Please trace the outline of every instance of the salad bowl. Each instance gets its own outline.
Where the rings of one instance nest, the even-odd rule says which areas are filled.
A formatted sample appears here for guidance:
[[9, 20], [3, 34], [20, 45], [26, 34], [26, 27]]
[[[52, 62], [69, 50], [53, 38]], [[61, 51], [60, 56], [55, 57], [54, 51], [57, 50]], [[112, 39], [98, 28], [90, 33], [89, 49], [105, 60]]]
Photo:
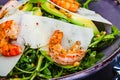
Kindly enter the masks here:
[[[73, 79], [73, 80], [76, 79], [80, 80], [84, 79], [82, 80], [87, 79], [85, 78], [94, 74], [104, 68], [111, 64], [116, 56], [120, 54], [120, 36], [112, 45], [107, 48], [103, 50], [100, 51], [104, 51], [102, 52], [106, 54], [105, 55], [104, 59], [101, 60], [96, 64], [92, 67], [88, 69], [82, 71], [69, 75], [66, 77], [65, 78], [66, 80]], [[115, 2], [118, 0], [99, 0], [96, 2], [94, 2], [89, 5], [89, 7], [90, 9], [95, 11], [100, 14], [104, 17], [110, 21], [119, 28], [120, 31], [120, 24], [118, 20], [120, 20], [120, 15], [119, 17], [120, 12], [120, 10], [119, 12], [120, 6], [118, 5], [119, 4]], [[93, 80], [101, 80], [97, 78], [96, 78]], [[63, 76], [62, 78], [59, 79], [64, 79], [64, 78]], [[107, 78], [109, 79], [113, 80], [111, 78]], [[106, 78], [103, 80], [108, 79]], [[89, 80], [89, 78], [87, 78], [88, 80]], [[118, 60], [117, 62], [119, 62]], [[107, 72], [109, 72], [108, 70]], [[104, 74], [103, 72], [102, 74]], [[91, 80], [92, 78], [90, 79]]]
[[[82, 71], [69, 75], [66, 77], [66, 76], [59, 79], [63, 79], [65, 78], [67, 80], [72, 79], [70, 80], [74, 79], [73, 80], [75, 79], [80, 80], [84, 80], [84, 79], [86, 80], [86, 78], [89, 80], [89, 75], [90, 76], [98, 72], [104, 68], [106, 67], [108, 68], [107, 66], [111, 65], [116, 56], [120, 54], [120, 36], [112, 45], [107, 48], [103, 50], [100, 51], [104, 51], [102, 52], [106, 54], [105, 55], [104, 59], [101, 60], [96, 64], [92, 67], [88, 69]], [[120, 7], [119, 2], [118, 4], [117, 0], [99, 0], [95, 2], [92, 2], [89, 6], [90, 9], [95, 11], [100, 14], [104, 17], [110, 21], [119, 28], [120, 31], [120, 24], [118, 20], [120, 20], [120, 15], [119, 17], [120, 11], [119, 12]], [[109, 79], [113, 80], [112, 75], [110, 78], [108, 77], [103, 79], [105, 80], [108, 78]], [[93, 79], [94, 80], [101, 80], [102, 78], [99, 77], [99, 79], [97, 78]], [[93, 80], [91, 79], [93, 78], [90, 78], [90, 80]], [[103, 74], [105, 73], [100, 72]], [[117, 62], [119, 62], [118, 60]], [[110, 70], [112, 70], [111, 68]], [[107, 72], [109, 72], [108, 70]], [[116, 79], [118, 79], [117, 77]]]
[[[77, 80], [83, 79], [88, 76], [92, 75], [92, 74], [97, 72], [104, 68], [105, 67], [112, 62], [115, 57], [120, 53], [120, 35], [118, 35], [112, 43], [112, 44], [109, 45], [109, 42], [108, 45], [103, 48], [99, 48], [98, 50], [105, 55], [104, 56], [102, 59], [101, 59], [91, 67], [87, 69], [80, 71], [67, 75], [57, 78], [52, 78], [52, 80], [74, 80], [79, 79]], [[93, 10], [98, 13], [102, 15], [102, 16], [108, 20], [114, 25], [118, 27], [118, 29], [120, 29], [120, 25], [119, 20], [120, 22], [120, 13], [119, 8], [120, 10], [120, 6], [115, 4], [113, 0], [98, 0], [97, 2], [93, 2], [89, 5], [89, 9]], [[106, 32], [110, 33], [111, 28], [110, 25], [105, 25], [106, 27]], [[0, 4], [4, 4], [8, 1], [6, 0], [0, 0]], [[99, 29], [101, 29], [101, 27], [99, 27], [101, 25], [98, 23], [96, 23], [97, 26], [98, 24]]]

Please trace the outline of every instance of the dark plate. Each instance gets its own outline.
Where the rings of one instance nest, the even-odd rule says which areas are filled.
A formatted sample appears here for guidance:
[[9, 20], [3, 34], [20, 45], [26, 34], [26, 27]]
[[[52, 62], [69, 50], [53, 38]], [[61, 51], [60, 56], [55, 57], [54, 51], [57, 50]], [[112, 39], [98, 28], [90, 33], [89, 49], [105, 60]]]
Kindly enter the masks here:
[[[105, 54], [104, 58], [92, 67], [88, 69], [82, 71], [76, 72], [78, 73], [73, 73], [73, 74], [58, 78], [59, 79], [69, 80], [82, 79], [86, 78], [88, 76], [92, 75], [92, 74], [97, 72], [102, 69], [108, 65], [113, 61], [114, 57], [120, 53], [120, 35], [115, 42], [110, 46], [107, 48], [103, 50], [100, 51], [103, 52]], [[90, 9], [95, 11], [100, 14], [105, 18], [109, 20], [109, 21], [113, 23], [113, 25], [117, 26], [120, 31], [120, 5], [118, 5], [113, 1], [115, 0], [97, 0], [97, 2], [95, 2], [91, 3], [89, 7], [90, 7]]]
[[[103, 52], [105, 54], [104, 58], [97, 63], [92, 67], [88, 69], [81, 71], [65, 76], [58, 78], [57, 79], [71, 80], [76, 79], [83, 79], [88, 76], [89, 76], [105, 67], [106, 66], [110, 63], [111, 63], [115, 56], [120, 53], [120, 37], [118, 37], [112, 45], [103, 50], [100, 51]], [[113, 0], [99, 0], [96, 2], [92, 2], [94, 3], [90, 4], [90, 9], [91, 9], [102, 15], [104, 17], [113, 23], [113, 25], [117, 26], [120, 30], [120, 6], [117, 6], [117, 4], [115, 4]], [[0, 4], [2, 4], [6, 3], [7, 0], [0, 0]]]
[[[103, 52], [105, 54], [104, 58], [92, 67], [88, 69], [75, 73], [70, 75], [59, 78], [59, 79], [63, 79], [64, 77], [64, 80], [66, 79], [67, 80], [79, 79], [83, 79], [88, 76], [89, 76], [98, 71], [102, 69], [112, 62], [112, 61], [114, 58], [114, 57], [120, 53], [120, 37], [118, 37], [118, 39], [110, 46], [104, 50], [100, 51]], [[120, 28], [120, 5], [118, 5], [113, 1], [115, 0], [97, 0], [97, 2], [95, 2], [91, 3], [89, 7], [90, 7], [90, 9], [95, 11], [100, 14], [105, 18], [112, 22], [113, 24], [114, 25], [118, 27], [119, 30]]]

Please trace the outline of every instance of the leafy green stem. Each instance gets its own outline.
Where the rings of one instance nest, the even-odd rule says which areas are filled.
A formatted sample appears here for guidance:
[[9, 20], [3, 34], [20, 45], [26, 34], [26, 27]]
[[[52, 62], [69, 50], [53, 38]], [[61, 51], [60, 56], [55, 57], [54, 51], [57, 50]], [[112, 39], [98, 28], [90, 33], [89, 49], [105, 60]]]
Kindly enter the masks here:
[[32, 72], [26, 71], [21, 69], [16, 66], [15, 67], [16, 69], [24, 73], [29, 73], [30, 74], [34, 72]]
[[86, 0], [86, 1], [83, 5], [83, 7], [88, 9], [89, 7], [88, 6], [92, 1], [96, 1], [94, 0]]
[[104, 33], [103, 35], [99, 37], [99, 39], [90, 44], [89, 47], [95, 47], [98, 43], [102, 41], [105, 35]]
[[42, 62], [42, 61], [44, 57], [41, 55], [39, 55], [38, 59], [38, 63], [34, 73], [32, 75], [30, 80], [32, 80], [36, 77], [37, 73], [40, 69]]
[[39, 70], [42, 71], [46, 68], [52, 63], [50, 62], [46, 62], [46, 63], [44, 67]]

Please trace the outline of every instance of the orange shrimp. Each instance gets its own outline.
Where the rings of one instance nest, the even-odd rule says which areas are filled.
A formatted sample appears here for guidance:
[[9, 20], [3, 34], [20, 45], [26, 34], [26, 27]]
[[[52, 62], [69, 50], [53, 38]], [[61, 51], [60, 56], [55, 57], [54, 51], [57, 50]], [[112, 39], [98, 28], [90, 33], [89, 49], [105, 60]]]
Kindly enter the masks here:
[[64, 48], [63, 47], [61, 44], [63, 36], [63, 32], [62, 32], [58, 30], [56, 30], [53, 34], [51, 38], [50, 39], [49, 46], [49, 50], [50, 50], [49, 54], [54, 61], [59, 64], [64, 65], [74, 65], [74, 63], [81, 61], [84, 56], [86, 52], [85, 50], [81, 48], [80, 43], [80, 41], [76, 41], [72, 47], [68, 50], [67, 50]]
[[12, 44], [6, 44], [8, 45], [4, 45], [2, 48], [2, 51], [1, 52], [3, 56], [15, 56], [21, 53], [22, 52], [20, 47], [16, 45]]
[[60, 6], [70, 11], [75, 12], [77, 11], [80, 6], [80, 4], [75, 0], [51, 0], [51, 1]]
[[5, 56], [15, 56], [21, 53], [22, 52], [21, 48], [17, 45], [10, 43], [15, 40], [16, 40], [19, 32], [19, 26], [14, 22], [16, 21], [10, 20], [5, 22], [4, 22], [0, 24], [0, 53]]

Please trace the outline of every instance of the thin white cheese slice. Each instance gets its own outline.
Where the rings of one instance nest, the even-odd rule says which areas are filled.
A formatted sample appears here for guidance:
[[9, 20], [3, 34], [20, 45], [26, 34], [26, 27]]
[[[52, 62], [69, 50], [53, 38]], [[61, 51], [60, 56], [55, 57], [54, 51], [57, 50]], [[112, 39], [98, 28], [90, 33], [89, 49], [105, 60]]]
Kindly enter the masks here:
[[26, 44], [29, 44], [32, 48], [43, 47], [47, 45], [48, 45], [49, 41], [51, 36], [55, 30], [59, 30], [63, 32], [64, 33], [63, 42], [62, 40], [62, 45], [67, 49], [71, 47], [74, 43], [76, 41], [81, 41], [81, 43], [82, 47], [86, 50], [87, 49], [89, 44], [90, 44], [92, 37], [94, 36], [93, 31], [91, 28], [84, 28], [84, 27], [71, 24], [61, 21], [58, 20], [45, 17], [40, 17], [27, 14], [26, 14], [22, 16], [22, 20], [21, 25], [22, 26], [20, 34], [24, 40]]
[[80, 16], [85, 18], [88, 19], [95, 21], [104, 23], [112, 25], [112, 23], [106, 19], [104, 18], [99, 14], [95, 13], [95, 11], [89, 10], [84, 8], [80, 8], [80, 10], [79, 8], [77, 14]]
[[98, 14], [94, 11], [83, 8], [79, 7], [81, 8], [79, 8], [77, 13], [74, 13], [66, 9], [59, 6], [52, 2], [53, 1], [48, 0], [49, 2], [58, 7], [72, 14], [75, 14], [80, 16], [81, 17], [91, 20], [104, 23], [111, 25], [112, 25], [112, 23], [106, 19], [104, 18], [99, 14]]
[[[0, 76], [6, 76], [14, 67], [20, 58], [22, 54], [20, 54], [20, 55], [12, 57], [7, 57], [0, 55]], [[4, 18], [0, 20], [0, 23], [10, 20], [12, 20], [16, 21], [16, 22], [19, 26], [20, 24], [21, 13], [19, 12], [17, 12], [12, 15], [8, 17], [4, 17]], [[21, 45], [22, 50], [24, 50], [24, 46], [23, 46], [22, 42], [19, 42], [21, 40], [18, 40], [18, 42], [16, 40], [14, 43], [19, 45], [20, 47]]]
[[18, 61], [21, 56], [21, 53], [20, 55], [12, 57], [7, 57], [0, 55], [0, 76], [5, 76], [11, 71]]

